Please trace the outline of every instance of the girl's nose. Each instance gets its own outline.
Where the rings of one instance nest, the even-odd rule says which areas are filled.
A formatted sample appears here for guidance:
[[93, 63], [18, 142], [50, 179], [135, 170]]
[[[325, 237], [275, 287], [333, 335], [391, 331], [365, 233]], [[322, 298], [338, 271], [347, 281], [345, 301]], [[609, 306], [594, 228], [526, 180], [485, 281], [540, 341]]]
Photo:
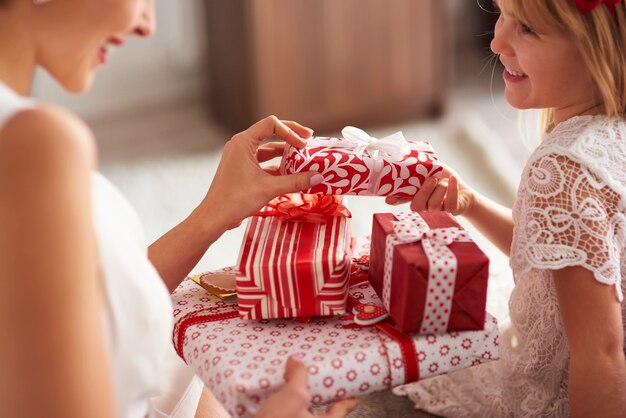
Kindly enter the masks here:
[[509, 32], [507, 25], [503, 21], [501, 16], [497, 22], [495, 26], [494, 32], [494, 36], [491, 42], [490, 47], [493, 53], [501, 55], [509, 56], [513, 55], [513, 51], [508, 40]]

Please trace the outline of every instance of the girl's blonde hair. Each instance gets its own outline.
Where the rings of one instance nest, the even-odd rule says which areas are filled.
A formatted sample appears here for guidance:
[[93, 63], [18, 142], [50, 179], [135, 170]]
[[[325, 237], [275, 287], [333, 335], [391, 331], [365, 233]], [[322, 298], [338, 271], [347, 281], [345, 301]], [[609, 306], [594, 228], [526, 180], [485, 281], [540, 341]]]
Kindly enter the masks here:
[[[599, 100], [603, 105], [606, 116], [625, 116], [626, 110], [626, 9], [623, 1], [615, 6], [615, 18], [611, 13], [606, 5], [601, 5], [586, 15], [582, 15], [575, 6], [574, 0], [511, 0], [512, 12], [521, 21], [530, 25], [535, 25], [555, 27], [564, 33], [573, 36], [600, 95]], [[546, 128], [553, 123], [553, 109], [545, 109], [542, 116], [542, 127]]]

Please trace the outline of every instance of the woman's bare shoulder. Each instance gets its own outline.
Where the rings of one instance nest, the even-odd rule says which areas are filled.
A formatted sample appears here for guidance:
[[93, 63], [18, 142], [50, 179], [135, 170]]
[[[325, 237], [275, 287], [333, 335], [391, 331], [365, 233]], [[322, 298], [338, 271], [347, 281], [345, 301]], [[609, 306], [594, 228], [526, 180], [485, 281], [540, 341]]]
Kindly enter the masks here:
[[10, 119], [0, 131], [0, 169], [5, 169], [22, 164], [26, 164], [32, 168], [40, 167], [42, 169], [51, 168], [59, 163], [70, 166], [76, 164], [94, 169], [96, 162], [96, 148], [93, 134], [84, 122], [71, 112], [53, 105], [42, 105], [29, 109], [23, 110]]

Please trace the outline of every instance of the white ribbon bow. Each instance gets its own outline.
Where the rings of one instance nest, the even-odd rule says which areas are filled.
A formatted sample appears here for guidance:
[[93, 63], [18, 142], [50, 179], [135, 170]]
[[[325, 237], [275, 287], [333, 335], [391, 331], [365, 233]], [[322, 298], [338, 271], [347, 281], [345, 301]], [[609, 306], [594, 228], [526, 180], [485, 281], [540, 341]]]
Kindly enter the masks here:
[[402, 132], [397, 132], [381, 139], [373, 137], [361, 129], [351, 126], [347, 126], [342, 131], [342, 135], [346, 144], [354, 148], [354, 153], [361, 158], [363, 152], [367, 150], [374, 159], [378, 158], [380, 151], [394, 158], [400, 158], [410, 153], [412, 148], [410, 143], [406, 140]]
[[400, 159], [414, 151], [412, 150], [433, 153], [431, 145], [425, 142], [408, 142], [401, 131], [380, 139], [371, 136], [361, 129], [347, 125], [342, 131], [343, 138], [325, 138], [319, 137], [308, 140], [307, 147], [317, 147], [340, 148], [353, 150], [354, 154], [363, 159], [363, 153], [367, 150], [373, 160], [377, 160], [381, 152], [392, 158], [396, 158]]
[[439, 245], [448, 246], [457, 241], [467, 241], [469, 238], [466, 231], [455, 227], [439, 228], [434, 230], [430, 229], [426, 231], [420, 230], [414, 222], [400, 221], [393, 222], [395, 235], [401, 243], [407, 243], [418, 242], [424, 240], [428, 240], [434, 245]]

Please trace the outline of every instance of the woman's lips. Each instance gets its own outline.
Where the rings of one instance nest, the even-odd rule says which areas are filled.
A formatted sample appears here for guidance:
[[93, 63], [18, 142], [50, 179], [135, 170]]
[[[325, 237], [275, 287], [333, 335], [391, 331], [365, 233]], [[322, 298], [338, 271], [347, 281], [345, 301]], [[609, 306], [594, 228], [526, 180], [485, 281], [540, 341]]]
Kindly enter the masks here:
[[118, 47], [123, 45], [124, 44], [124, 40], [121, 39], [116, 37], [110, 37], [107, 42]]
[[116, 37], [109, 37], [106, 41], [100, 48], [98, 52], [99, 62], [103, 65], [107, 63], [109, 54], [111, 53], [113, 49], [120, 47], [124, 44], [124, 40], [120, 38]]
[[99, 50], [99, 60], [102, 65], [106, 64], [108, 57], [108, 51], [106, 47], [102, 46]]

